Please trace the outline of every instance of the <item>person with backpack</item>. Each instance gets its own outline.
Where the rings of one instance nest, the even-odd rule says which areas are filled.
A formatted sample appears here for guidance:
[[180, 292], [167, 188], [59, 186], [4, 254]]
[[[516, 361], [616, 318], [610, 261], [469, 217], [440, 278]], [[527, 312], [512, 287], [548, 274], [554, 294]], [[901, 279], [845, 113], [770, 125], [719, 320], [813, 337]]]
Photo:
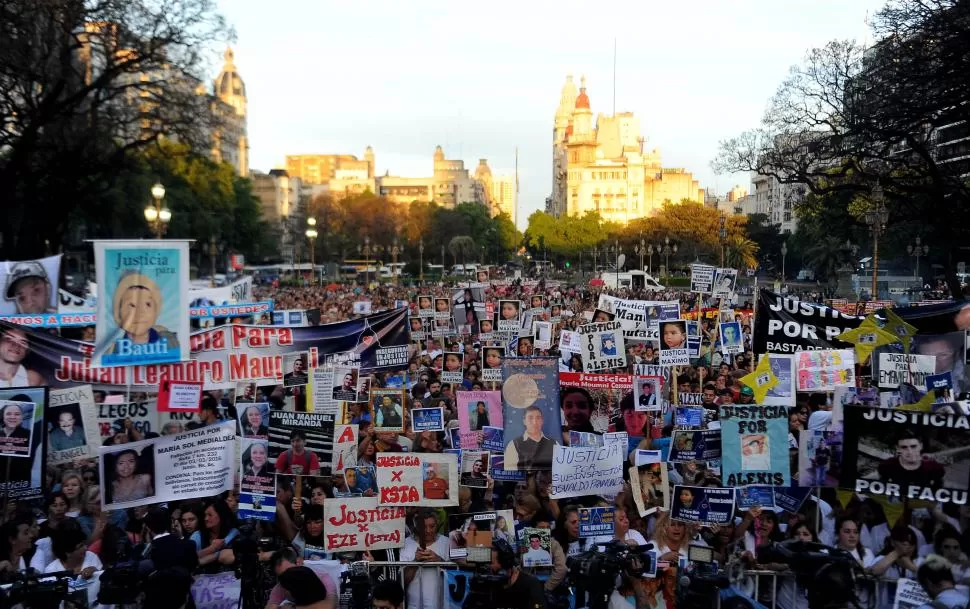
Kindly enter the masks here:
[[305, 475], [319, 475], [320, 465], [318, 457], [311, 451], [306, 450], [306, 435], [304, 431], [299, 429], [293, 429], [290, 434], [290, 440], [291, 448], [280, 454], [275, 465], [275, 472], [282, 474]]

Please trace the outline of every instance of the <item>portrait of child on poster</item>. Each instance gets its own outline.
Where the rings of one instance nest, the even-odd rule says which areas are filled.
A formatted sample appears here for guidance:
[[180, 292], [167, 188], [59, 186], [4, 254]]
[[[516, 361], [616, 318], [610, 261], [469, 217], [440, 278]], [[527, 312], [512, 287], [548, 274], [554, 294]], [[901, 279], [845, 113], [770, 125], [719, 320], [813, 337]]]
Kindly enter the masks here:
[[96, 346], [92, 364], [102, 366], [117, 366], [171, 363], [189, 359], [189, 330], [188, 242], [167, 241], [147, 242], [98, 241], [94, 246], [98, 288], [97, 303]]

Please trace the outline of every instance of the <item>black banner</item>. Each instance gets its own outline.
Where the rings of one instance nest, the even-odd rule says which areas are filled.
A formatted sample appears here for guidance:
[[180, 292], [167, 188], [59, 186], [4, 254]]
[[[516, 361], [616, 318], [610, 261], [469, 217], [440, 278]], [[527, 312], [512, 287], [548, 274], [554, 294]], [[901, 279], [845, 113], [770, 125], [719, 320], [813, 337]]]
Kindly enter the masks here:
[[756, 354], [769, 353], [791, 353], [806, 350], [853, 348], [851, 345], [834, 338], [844, 331], [857, 327], [864, 318], [846, 315], [833, 308], [784, 296], [761, 288], [759, 292], [753, 332], [753, 350]]

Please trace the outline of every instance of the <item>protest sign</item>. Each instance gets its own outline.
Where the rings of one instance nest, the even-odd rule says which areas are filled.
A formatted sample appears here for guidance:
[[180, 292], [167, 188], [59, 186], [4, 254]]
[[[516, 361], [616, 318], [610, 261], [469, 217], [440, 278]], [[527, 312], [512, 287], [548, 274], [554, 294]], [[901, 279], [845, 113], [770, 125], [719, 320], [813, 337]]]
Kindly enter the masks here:
[[506, 359], [503, 365], [504, 382], [502, 387], [504, 435], [506, 445], [504, 453], [504, 467], [507, 471], [530, 470], [547, 470], [552, 468], [553, 446], [562, 443], [562, 431], [558, 366], [556, 358], [528, 358], [524, 359]]
[[377, 497], [345, 497], [324, 500], [325, 546], [326, 551], [367, 551], [403, 547], [405, 535], [406, 516], [404, 507], [385, 507], [380, 505]]
[[798, 486], [805, 487], [838, 487], [843, 451], [843, 433], [834, 431], [800, 430], [799, 439], [798, 462]]
[[371, 313], [371, 306], [372, 304], [370, 300], [365, 300], [363, 301], [357, 301], [353, 302], [353, 308], [352, 313], [356, 315], [367, 315]]
[[483, 382], [491, 382], [493, 383], [502, 381], [502, 366], [505, 356], [505, 348], [500, 346], [487, 346], [482, 349], [482, 363], [481, 378]]
[[527, 478], [527, 472], [523, 470], [504, 470], [504, 455], [500, 453], [492, 455], [492, 478], [496, 481], [525, 481]]
[[459, 470], [456, 455], [450, 454], [415, 453], [410, 454], [394, 453], [378, 453], [376, 461], [377, 482], [379, 493], [379, 501], [381, 505], [395, 505], [439, 507], [458, 506], [458, 488]]
[[663, 403], [662, 395], [663, 377], [634, 377], [633, 384], [635, 409], [639, 411], [658, 411], [662, 409]]
[[678, 390], [677, 397], [677, 402], [679, 406], [701, 406], [704, 402], [702, 393], [680, 392]]
[[933, 375], [936, 370], [936, 357], [931, 355], [925, 355], [879, 352], [877, 375], [879, 388], [888, 389], [898, 389], [901, 384], [910, 384], [922, 391], [927, 391], [926, 376]]
[[475, 554], [474, 548], [487, 549], [490, 553], [493, 539], [500, 538], [510, 543], [513, 548], [517, 546], [514, 531], [514, 516], [512, 510], [499, 510], [488, 512], [454, 514], [449, 516], [448, 525], [450, 545], [448, 558], [465, 558]]
[[620, 404], [624, 397], [630, 394], [633, 387], [633, 376], [628, 374], [590, 374], [574, 372], [561, 372], [559, 376], [561, 405], [567, 431], [593, 431], [601, 433], [609, 430], [611, 425], [620, 415]]
[[415, 433], [423, 431], [444, 431], [444, 409], [440, 407], [436, 408], [416, 408], [411, 410], [412, 423], [411, 428]]
[[807, 497], [811, 494], [812, 489], [808, 488], [790, 487], [786, 488], [778, 487], [772, 487], [774, 496], [774, 505], [779, 509], [789, 512], [794, 513], [798, 512]]
[[674, 489], [671, 500], [671, 519], [698, 524], [705, 526], [722, 526], [730, 523], [733, 517], [735, 500], [733, 488], [715, 488], [677, 485]]
[[721, 346], [721, 352], [724, 354], [738, 354], [743, 352], [743, 337], [740, 322], [719, 323], [719, 334]]
[[70, 462], [78, 458], [96, 457], [101, 441], [92, 389], [90, 385], [51, 391], [49, 395], [50, 403], [45, 412], [48, 451], [47, 463], [53, 465]]
[[[460, 435], [461, 447], [472, 449], [480, 448], [482, 444], [482, 435], [485, 427], [502, 427], [503, 420], [502, 413], [501, 393], [497, 391], [458, 391], [456, 397]], [[499, 450], [505, 450], [503, 445]]]
[[39, 421], [43, 426], [44, 417], [42, 407], [39, 411], [36, 404], [18, 398], [27, 396], [16, 396], [11, 400], [0, 400], [0, 422], [3, 426], [3, 432], [0, 436], [0, 457], [8, 457], [29, 460], [34, 453], [34, 443], [42, 442], [42, 436], [35, 437], [33, 432]]
[[713, 297], [730, 298], [734, 292], [734, 288], [737, 278], [737, 269], [729, 268], [717, 268], [715, 275], [713, 289]]
[[0, 284], [4, 291], [4, 297], [0, 302], [0, 315], [37, 315], [58, 313], [59, 280], [62, 255], [57, 255], [39, 259], [19, 261], [0, 261]]
[[[0, 420], [8, 429], [5, 433], [19, 435], [16, 441], [1, 445], [8, 451], [6, 456], [0, 455], [0, 492], [8, 500], [22, 501], [29, 505], [30, 501], [44, 497], [44, 476], [47, 446], [47, 435], [45, 431], [45, 413], [49, 403], [48, 391], [46, 387], [12, 387], [0, 389], [0, 403], [11, 405], [6, 409], [11, 417], [9, 425], [4, 412], [0, 412]], [[28, 451], [25, 455], [22, 448], [24, 431], [28, 437], [27, 441]], [[22, 420], [16, 421], [19, 414]]]
[[[275, 516], [275, 510], [271, 509], [275, 502], [275, 494], [276, 488], [274, 467], [269, 458], [268, 440], [264, 438], [243, 438], [239, 440], [240, 454], [240, 495], [246, 495], [245, 509], [249, 512], [253, 512], [252, 517], [263, 520], [273, 520]], [[240, 498], [240, 509], [243, 509], [243, 502]]]
[[157, 412], [198, 412], [200, 409], [203, 384], [201, 382], [173, 381], [166, 379], [160, 382], [156, 402]]
[[559, 347], [561, 351], [567, 351], [573, 353], [579, 353], [581, 349], [581, 338], [579, 332], [567, 330], [561, 330], [559, 338]]
[[722, 478], [726, 486], [734, 487], [752, 485], [790, 486], [790, 467], [788, 451], [788, 411], [786, 407], [770, 406], [742, 406], [721, 406], [720, 410], [722, 462]]
[[748, 510], [755, 507], [768, 508], [775, 508], [775, 499], [773, 491], [774, 487], [768, 486], [747, 486], [736, 488], [736, 503], [739, 510]]
[[[312, 354], [309, 363], [311, 368], [328, 359], [339, 359], [340, 363], [352, 364], [364, 372], [407, 367], [407, 351], [406, 310], [400, 308], [345, 322], [305, 328], [229, 325], [196, 332], [184, 342], [192, 349], [192, 360], [164, 364], [100, 367], [91, 359], [91, 346], [30, 328], [14, 328], [15, 332], [27, 337], [25, 359], [29, 357], [30, 367], [52, 388], [68, 388], [81, 384], [90, 384], [96, 389], [143, 391], [157, 391], [157, 384], [163, 380], [203, 382], [206, 390], [235, 388], [238, 382], [283, 382], [282, 354], [308, 351]], [[0, 328], [5, 331], [15, 327], [0, 320]]]
[[522, 546], [525, 551], [522, 555], [522, 563], [523, 567], [539, 567], [552, 565], [552, 557], [550, 551], [550, 546], [551, 534], [550, 530], [530, 527], [527, 527], [522, 530]]
[[844, 409], [844, 443], [840, 486], [866, 495], [882, 495], [901, 499], [951, 502], [962, 505], [967, 502], [970, 465], [970, 420], [964, 415], [868, 408], [859, 406]]
[[379, 432], [404, 432], [404, 420], [407, 415], [404, 396], [404, 392], [400, 389], [370, 389], [370, 398], [374, 415], [374, 429]]
[[635, 504], [641, 516], [649, 515], [658, 509], [666, 509], [669, 492], [669, 483], [666, 463], [660, 461], [649, 463], [639, 463], [628, 470], [632, 493]]
[[100, 478], [102, 482], [102, 509], [120, 509], [163, 502], [213, 496], [232, 489], [234, 477], [232, 473], [236, 468], [235, 451], [236, 435], [234, 422], [226, 422], [194, 430], [116, 446], [104, 446], [100, 448]]
[[673, 430], [668, 461], [673, 462], [708, 461], [721, 458], [722, 448], [721, 430], [717, 429], [711, 430]]
[[532, 333], [533, 331], [535, 349], [546, 350], [551, 349], [552, 345], [553, 329], [553, 325], [551, 322], [537, 321], [533, 323]]
[[487, 451], [469, 450], [463, 448], [460, 468], [460, 485], [470, 487], [483, 489], [487, 487], [488, 483], [490, 466], [490, 455]]
[[446, 351], [443, 355], [443, 367], [441, 371], [440, 378], [441, 382], [453, 384], [461, 384], [464, 378], [463, 363], [463, 355], [459, 352], [454, 352]]
[[615, 507], [596, 507], [592, 508], [579, 508], [579, 538], [585, 538], [605, 536], [612, 538], [614, 534], [615, 522]]
[[699, 264], [691, 264], [690, 291], [698, 293], [707, 293], [709, 294], [713, 292], [715, 266]]
[[431, 295], [419, 295], [417, 301], [418, 315], [422, 317], [432, 317], [434, 313], [433, 299]]
[[758, 292], [757, 315], [754, 320], [753, 335], [753, 352], [758, 353], [792, 353], [809, 349], [826, 349], [849, 348], [852, 346], [836, 338], [842, 332], [856, 327], [862, 322], [862, 318], [845, 314], [833, 308], [787, 297], [762, 289]]
[[568, 431], [568, 446], [577, 447], [598, 447], [604, 445], [602, 435], [596, 433], [588, 432]]
[[223, 573], [195, 575], [191, 588], [191, 595], [196, 609], [237, 609], [242, 592], [242, 580], [238, 579], [233, 571]]
[[502, 427], [484, 426], [482, 433], [482, 437], [481, 448], [494, 453], [502, 453], [505, 445], [504, 440], [504, 431]]
[[768, 353], [760, 356], [769, 358], [769, 366], [772, 373], [779, 381], [768, 389], [761, 404], [779, 406], [794, 406], [796, 397], [795, 380], [796, 376], [795, 372], [794, 355]]
[[636, 449], [634, 456], [634, 465], [638, 466], [642, 465], [660, 463], [665, 461], [662, 450], [654, 450]]
[[269, 458], [277, 473], [297, 475], [330, 475], [333, 456], [335, 421], [334, 415], [316, 413], [294, 412], [271, 410], [269, 422]]
[[190, 359], [188, 280], [189, 276], [188, 241], [95, 241], [94, 246], [96, 271], [98, 279], [96, 339], [93, 364], [97, 366], [127, 366], [178, 362]]
[[342, 471], [348, 467], [354, 467], [357, 463], [357, 457], [358, 435], [359, 428], [357, 424], [339, 424], [334, 426], [334, 446], [332, 462], [332, 471]]
[[795, 355], [796, 365], [797, 391], [831, 391], [840, 386], [853, 386], [855, 382], [855, 364], [854, 351], [849, 348], [839, 350], [824, 350], [802, 351]]
[[905, 578], [900, 578], [896, 583], [896, 592], [892, 609], [917, 609], [925, 606], [934, 607], [947, 605], [941, 600], [938, 605], [929, 597], [920, 582], [916, 580]]
[[499, 314], [497, 328], [498, 332], [505, 332], [514, 334], [518, 334], [522, 324], [521, 315], [521, 302], [516, 300], [499, 300]]
[[615, 442], [601, 447], [567, 447], [559, 445], [555, 446], [552, 468], [552, 487], [550, 493], [551, 498], [557, 499], [589, 495], [614, 495], [622, 489], [623, 481], [623, 461], [626, 454], [625, 448]]
[[659, 321], [661, 338], [660, 345], [660, 364], [665, 366], [676, 365], [687, 365], [691, 362], [688, 347], [687, 322], [683, 320]]
[[598, 308], [613, 313], [616, 321], [621, 322], [623, 330], [635, 330], [645, 328], [656, 328], [658, 321], [674, 320], [679, 318], [679, 301], [646, 301], [617, 298], [606, 294], [601, 294], [598, 301]]
[[677, 407], [675, 411], [675, 425], [679, 426], [694, 427], [701, 427], [704, 416], [704, 409], [693, 407]]
[[626, 366], [626, 351], [620, 322], [615, 321], [581, 325], [578, 330], [580, 337], [583, 368], [585, 372], [593, 372], [616, 368], [622, 368]]
[[312, 368], [310, 375], [310, 391], [312, 411], [318, 413], [332, 414], [336, 415], [339, 405], [338, 401], [333, 399], [334, 373], [334, 367]]

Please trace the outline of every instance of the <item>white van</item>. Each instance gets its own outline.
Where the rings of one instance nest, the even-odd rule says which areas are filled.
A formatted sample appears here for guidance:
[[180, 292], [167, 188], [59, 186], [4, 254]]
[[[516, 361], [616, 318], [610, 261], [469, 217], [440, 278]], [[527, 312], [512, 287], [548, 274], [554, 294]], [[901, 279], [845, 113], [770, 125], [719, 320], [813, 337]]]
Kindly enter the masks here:
[[632, 289], [643, 289], [649, 291], [662, 291], [668, 289], [649, 274], [643, 271], [632, 270], [617, 272], [603, 271], [600, 276], [604, 283], [604, 286], [613, 289], [623, 288]]

